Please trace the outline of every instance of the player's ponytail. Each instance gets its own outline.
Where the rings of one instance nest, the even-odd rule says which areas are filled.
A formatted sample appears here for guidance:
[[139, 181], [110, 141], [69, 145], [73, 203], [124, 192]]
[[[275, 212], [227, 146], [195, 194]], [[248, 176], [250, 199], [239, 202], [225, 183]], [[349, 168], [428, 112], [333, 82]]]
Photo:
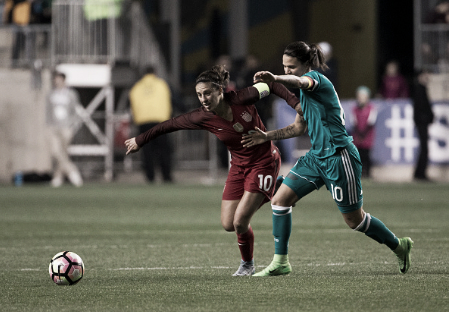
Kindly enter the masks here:
[[198, 76], [196, 80], [196, 84], [201, 83], [205, 83], [209, 82], [211, 83], [216, 87], [222, 87], [224, 90], [228, 84], [230, 79], [230, 75], [228, 71], [225, 69], [223, 65], [215, 65], [209, 70], [203, 72]]
[[312, 44], [308, 45], [308, 44], [302, 41], [297, 41], [289, 44], [284, 50], [284, 54], [297, 59], [303, 64], [312, 68], [320, 68], [324, 70], [328, 68], [325, 62], [325, 58], [321, 50], [317, 44]]
[[309, 64], [310, 64], [312, 68], [319, 68], [323, 70], [329, 69], [328, 68], [328, 67], [325, 63], [325, 59], [324, 55], [319, 46], [320, 45], [314, 44], [310, 44], [310, 53]]

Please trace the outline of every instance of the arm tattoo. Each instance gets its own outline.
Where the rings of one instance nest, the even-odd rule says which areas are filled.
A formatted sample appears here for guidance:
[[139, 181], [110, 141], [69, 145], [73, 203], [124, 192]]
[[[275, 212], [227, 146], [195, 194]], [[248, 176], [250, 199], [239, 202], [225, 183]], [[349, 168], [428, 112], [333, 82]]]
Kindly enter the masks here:
[[273, 131], [273, 139], [276, 140], [280, 140], [293, 137], [294, 136], [295, 136], [294, 126], [292, 125], [287, 126], [287, 127]]
[[297, 111], [297, 115], [294, 123], [284, 128], [276, 130], [270, 131], [268, 133], [268, 140], [279, 140], [286, 139], [294, 137], [299, 136], [305, 133], [307, 126], [307, 124], [304, 118], [304, 115], [300, 105], [298, 104], [295, 109]]
[[305, 126], [306, 124], [304, 117], [301, 113], [299, 116], [299, 120], [301, 124], [301, 125]]

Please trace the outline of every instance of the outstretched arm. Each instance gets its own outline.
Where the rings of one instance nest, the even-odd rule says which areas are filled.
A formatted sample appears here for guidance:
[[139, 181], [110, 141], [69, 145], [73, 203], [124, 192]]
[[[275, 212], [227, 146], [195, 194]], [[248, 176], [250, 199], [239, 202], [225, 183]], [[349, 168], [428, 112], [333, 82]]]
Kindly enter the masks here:
[[297, 114], [293, 123], [286, 127], [281, 129], [269, 131], [265, 132], [258, 128], [255, 128], [256, 132], [255, 133], [247, 134], [243, 135], [242, 143], [244, 147], [249, 147], [263, 143], [269, 140], [279, 140], [286, 139], [298, 136], [304, 134], [307, 128], [307, 125], [304, 119], [302, 111], [300, 105], [298, 105], [297, 110]]
[[202, 129], [201, 125], [203, 121], [214, 116], [212, 113], [208, 114], [204, 114], [201, 109], [197, 109], [192, 111], [173, 118], [160, 123], [143, 133], [133, 138], [126, 140], [125, 143], [127, 150], [126, 155], [137, 152], [144, 145], [155, 138], [161, 135], [173, 132], [179, 130], [193, 130]]
[[267, 83], [272, 82], [277, 82], [282, 84], [289, 88], [310, 89], [313, 85], [313, 81], [310, 77], [304, 76], [299, 77], [294, 75], [275, 75], [268, 71], [259, 71], [254, 76], [254, 81], [255, 83], [259, 82], [263, 82]]
[[131, 154], [129, 153], [134, 153], [140, 150], [140, 147], [137, 145], [135, 137], [132, 138], [125, 141], [125, 146], [126, 144], [127, 150], [126, 155]]

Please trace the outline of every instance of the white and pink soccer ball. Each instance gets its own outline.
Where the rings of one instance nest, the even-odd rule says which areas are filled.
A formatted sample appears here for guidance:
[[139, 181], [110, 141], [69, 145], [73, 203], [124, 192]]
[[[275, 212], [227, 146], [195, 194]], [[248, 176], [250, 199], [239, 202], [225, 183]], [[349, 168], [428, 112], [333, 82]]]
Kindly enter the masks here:
[[56, 254], [52, 259], [49, 266], [49, 273], [52, 281], [58, 285], [74, 285], [79, 282], [82, 278], [84, 274], [84, 264], [81, 258], [76, 253], [68, 251], [64, 251]]

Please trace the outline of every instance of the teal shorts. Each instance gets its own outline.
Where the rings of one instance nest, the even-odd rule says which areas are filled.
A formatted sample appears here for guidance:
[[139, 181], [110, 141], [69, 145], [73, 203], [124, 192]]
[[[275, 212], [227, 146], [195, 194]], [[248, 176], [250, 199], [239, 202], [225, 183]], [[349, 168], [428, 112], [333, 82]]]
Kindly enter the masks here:
[[283, 183], [292, 189], [300, 199], [314, 190], [319, 190], [324, 184], [330, 192], [339, 209], [343, 213], [348, 213], [356, 210], [363, 206], [363, 195], [361, 181], [361, 176], [362, 166], [359, 153], [356, 147], [351, 143], [345, 148], [338, 151], [332, 156], [325, 159], [318, 159], [309, 152], [298, 160], [294, 167], [290, 171]]

